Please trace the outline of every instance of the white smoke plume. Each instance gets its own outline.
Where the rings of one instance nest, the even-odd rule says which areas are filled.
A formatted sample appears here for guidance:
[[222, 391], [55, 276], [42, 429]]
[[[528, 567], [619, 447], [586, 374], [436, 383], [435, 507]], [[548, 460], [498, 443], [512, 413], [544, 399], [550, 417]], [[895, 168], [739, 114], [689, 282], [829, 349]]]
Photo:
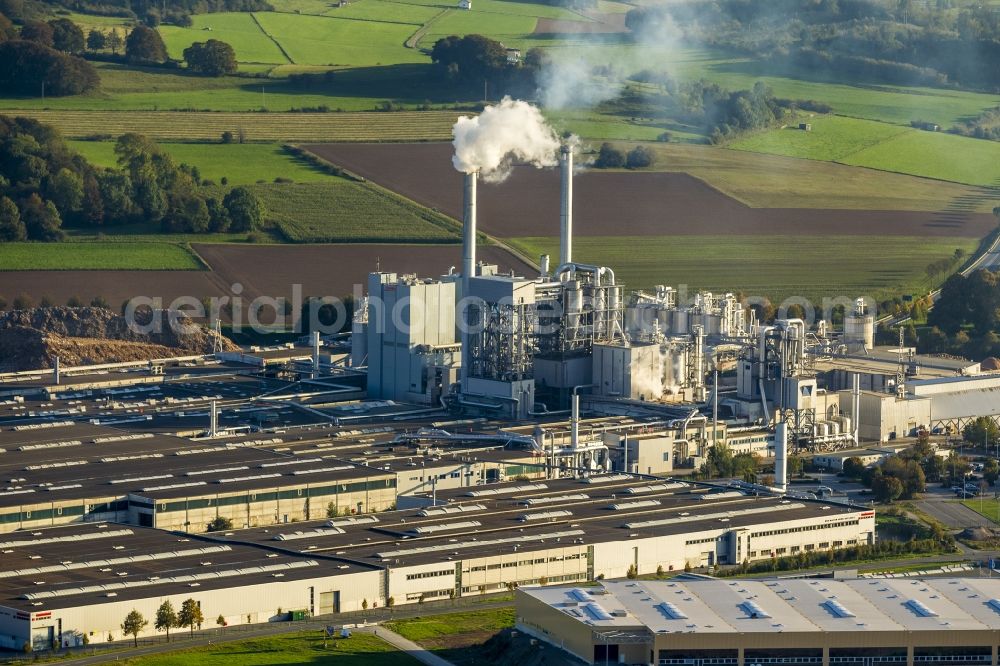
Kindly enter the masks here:
[[663, 20], [650, 21], [631, 30], [631, 46], [624, 48], [617, 47], [599, 35], [575, 35], [577, 42], [571, 48], [551, 49], [539, 74], [537, 95], [542, 107], [548, 110], [589, 109], [602, 102], [613, 99], [622, 92], [629, 76], [646, 69], [662, 70], [676, 63], [677, 52], [683, 34], [681, 29], [667, 16]]
[[453, 158], [453, 165], [459, 171], [465, 173], [480, 172], [480, 177], [488, 182], [501, 182], [509, 176], [513, 162], [527, 163], [539, 168], [556, 165], [559, 140], [555, 132], [547, 123], [538, 108], [526, 102], [505, 97], [499, 104], [487, 106], [478, 117], [459, 117], [453, 128], [455, 154]]

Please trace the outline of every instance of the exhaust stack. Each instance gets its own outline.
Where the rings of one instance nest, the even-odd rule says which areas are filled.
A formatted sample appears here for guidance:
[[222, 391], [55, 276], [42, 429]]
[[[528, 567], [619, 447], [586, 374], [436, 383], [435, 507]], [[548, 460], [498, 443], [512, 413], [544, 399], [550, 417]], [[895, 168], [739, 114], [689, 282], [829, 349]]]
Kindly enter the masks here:
[[774, 486], [784, 492], [787, 487], [787, 473], [788, 441], [787, 424], [783, 422], [779, 422], [775, 428], [775, 465]]
[[462, 266], [463, 296], [468, 294], [469, 279], [475, 275], [476, 257], [477, 209], [477, 191], [478, 171], [470, 172], [464, 175], [463, 253]]
[[560, 264], [572, 263], [572, 225], [573, 173], [573, 157], [572, 146], [563, 143], [560, 151], [561, 183], [560, 243]]

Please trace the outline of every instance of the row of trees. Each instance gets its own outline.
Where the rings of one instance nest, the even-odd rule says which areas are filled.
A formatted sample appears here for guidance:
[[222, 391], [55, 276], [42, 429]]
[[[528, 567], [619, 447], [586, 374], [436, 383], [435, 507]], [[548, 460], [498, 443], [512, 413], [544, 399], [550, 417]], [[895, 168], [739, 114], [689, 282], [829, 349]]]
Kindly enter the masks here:
[[[179, 612], [175, 610], [170, 600], [166, 600], [158, 607], [154, 621], [154, 628], [158, 631], [166, 632], [167, 641], [170, 641], [170, 629], [188, 627], [192, 634], [195, 628], [201, 626], [204, 621], [203, 612], [198, 602], [192, 598], [188, 598], [183, 602]], [[136, 647], [138, 636], [149, 624], [149, 622], [138, 610], [133, 609], [125, 618], [121, 626], [124, 635], [132, 636]], [[216, 622], [222, 627], [226, 624], [224, 617], [220, 615]]]
[[56, 129], [31, 119], [0, 116], [0, 241], [38, 240], [51, 241], [62, 239], [62, 225], [94, 228], [140, 221], [160, 224], [164, 231], [193, 233], [253, 230], [262, 224], [265, 214], [263, 204], [251, 189], [238, 186], [227, 191], [201, 179], [197, 168], [177, 163], [153, 141], [137, 133], [120, 136], [115, 146], [118, 169], [99, 169], [70, 149]]
[[910, 84], [957, 84], [969, 87], [996, 89], [1000, 84], [1000, 16], [986, 3], [970, 3], [956, 12], [949, 9], [950, 0], [919, 4], [908, 0], [888, 4], [874, 0], [775, 0], [768, 2], [747, 2], [743, 0], [685, 1], [640, 7], [630, 11], [625, 21], [633, 31], [648, 30], [651, 25], [670, 23], [680, 27], [688, 38], [722, 48], [733, 49], [758, 57], [793, 74], [804, 73], [835, 78]]

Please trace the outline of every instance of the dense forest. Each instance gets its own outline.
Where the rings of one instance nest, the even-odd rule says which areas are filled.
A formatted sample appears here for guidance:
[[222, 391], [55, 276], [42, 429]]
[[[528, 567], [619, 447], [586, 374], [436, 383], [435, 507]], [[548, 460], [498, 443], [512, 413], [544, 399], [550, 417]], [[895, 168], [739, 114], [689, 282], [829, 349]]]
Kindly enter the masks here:
[[917, 341], [918, 350], [927, 353], [951, 353], [979, 359], [989, 356], [1000, 356], [1000, 272], [981, 270], [966, 276], [955, 274], [942, 285], [940, 297], [927, 317], [928, 331], [921, 332]]
[[953, 9], [951, 0], [922, 3], [905, 0], [889, 2], [874, 0], [684, 0], [634, 9], [627, 15], [627, 25], [634, 30], [648, 30], [651, 25], [677, 25], [688, 39], [719, 48], [730, 49], [765, 60], [773, 73], [824, 75], [831, 79], [919, 85], [957, 85], [969, 88], [1000, 90], [1000, 12], [985, 3]]
[[99, 169], [70, 149], [59, 133], [52, 127], [27, 118], [0, 116], [0, 241], [38, 240], [55, 241], [63, 238], [63, 227], [101, 228], [136, 222], [154, 222], [167, 232], [249, 231], [262, 223], [264, 208], [250, 189], [241, 187], [226, 190], [202, 179], [196, 168], [176, 163], [152, 141], [140, 135], [128, 134], [121, 136], [116, 143], [117, 169]]

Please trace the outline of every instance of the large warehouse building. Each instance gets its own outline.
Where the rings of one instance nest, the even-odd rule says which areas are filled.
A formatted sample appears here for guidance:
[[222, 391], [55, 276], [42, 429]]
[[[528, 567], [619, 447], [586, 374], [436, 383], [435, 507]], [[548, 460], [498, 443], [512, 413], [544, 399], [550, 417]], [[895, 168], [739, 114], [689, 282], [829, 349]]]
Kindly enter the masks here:
[[593, 664], [613, 663], [706, 666], [749, 666], [757, 664], [809, 665], [854, 664], [865, 666], [879, 664], [997, 664], [1000, 639], [1000, 578], [937, 578], [928, 580], [900, 579], [689, 580], [604, 582], [597, 587], [568, 587], [524, 588], [517, 591], [517, 628]]
[[282, 612], [300, 610], [315, 616], [380, 606], [414, 604], [426, 600], [492, 593], [526, 585], [587, 581], [624, 576], [632, 569], [642, 574], [754, 560], [816, 549], [824, 550], [871, 542], [875, 536], [873, 512], [833, 503], [750, 496], [728, 488], [611, 474], [578, 479], [512, 481], [409, 496], [413, 508], [197, 535], [101, 522], [12, 532], [0, 539], [5, 566], [0, 576], [0, 645], [19, 649], [30, 640], [38, 650], [57, 640], [64, 645], [122, 639], [121, 620], [134, 607], [149, 618], [166, 598], [178, 606], [188, 597], [197, 600], [211, 619], [221, 614], [231, 625], [280, 619]]

